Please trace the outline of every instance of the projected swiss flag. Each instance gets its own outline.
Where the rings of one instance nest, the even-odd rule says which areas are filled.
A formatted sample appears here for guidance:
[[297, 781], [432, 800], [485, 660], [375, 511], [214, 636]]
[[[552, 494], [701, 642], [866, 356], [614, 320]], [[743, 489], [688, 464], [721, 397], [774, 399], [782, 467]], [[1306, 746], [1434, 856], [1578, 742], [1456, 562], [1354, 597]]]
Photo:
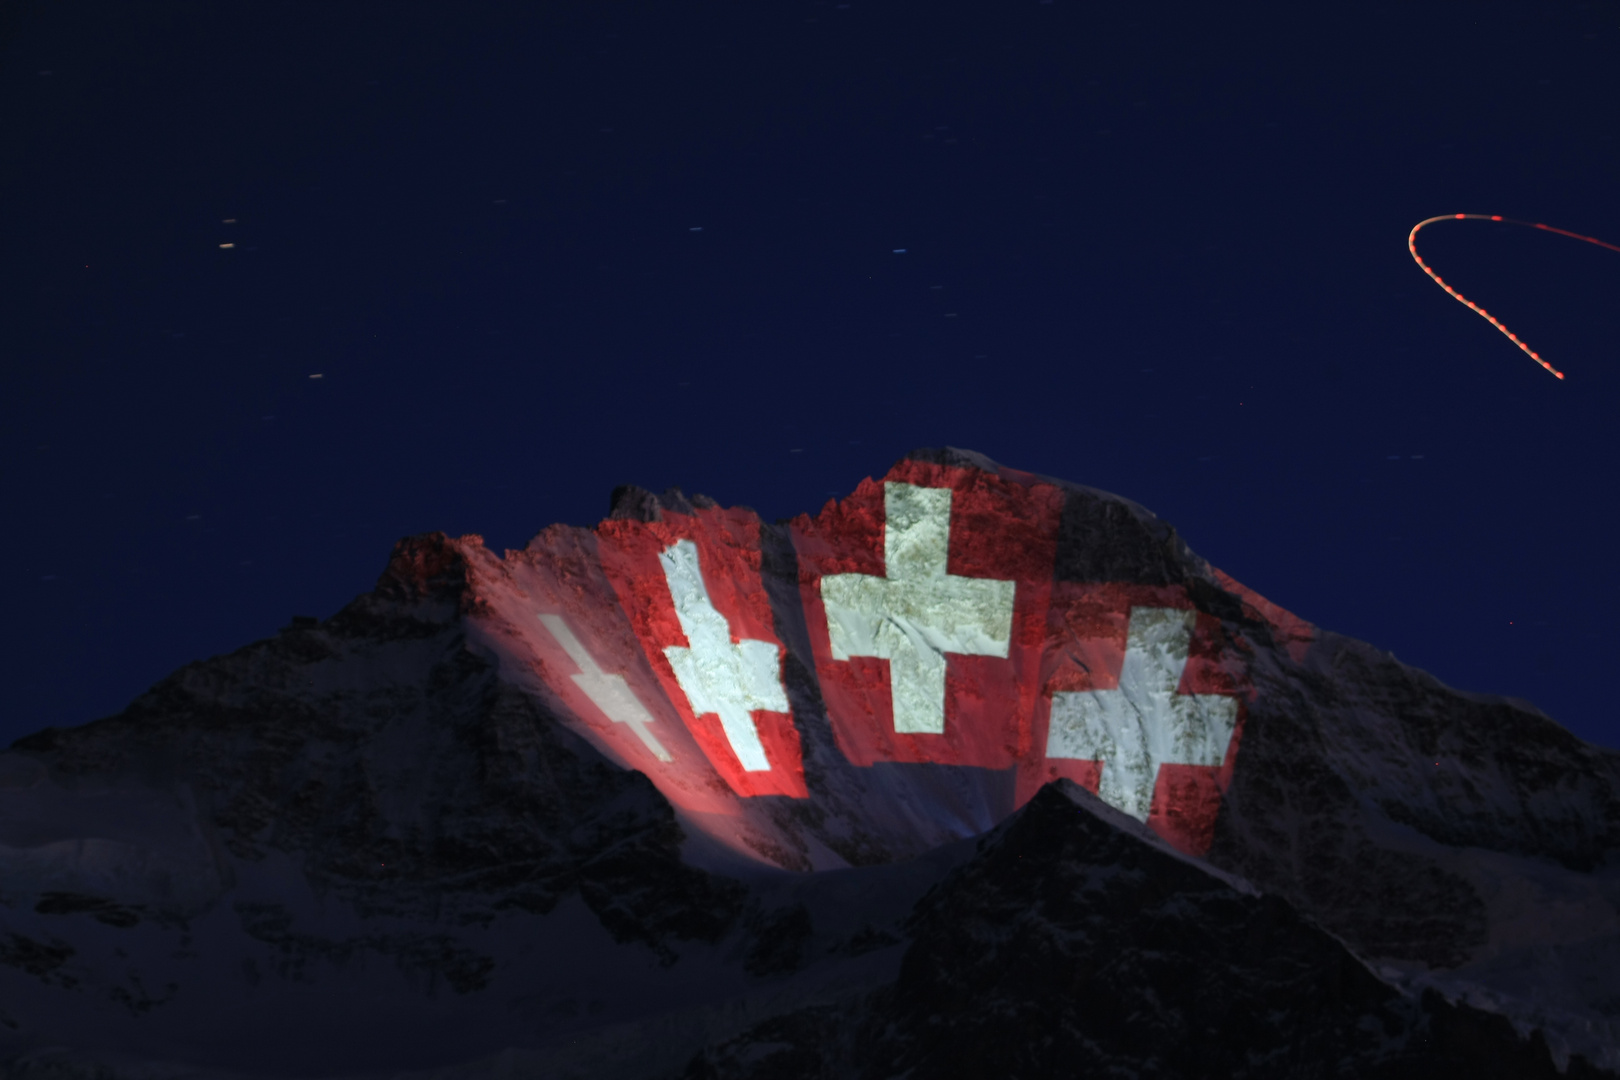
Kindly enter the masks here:
[[908, 459], [895, 466], [881, 482], [864, 481], [852, 496], [790, 526], [800, 568], [800, 592], [826, 710], [840, 749], [857, 766], [890, 760], [1005, 768], [1037, 752], [1032, 725], [1063, 492], [1053, 485], [972, 469]]
[[1218, 619], [1195, 610], [1183, 586], [1061, 582], [1055, 585], [1047, 613], [1048, 646], [1041, 666], [1041, 693], [1034, 721], [1034, 734], [1043, 751], [1019, 767], [1018, 801], [1021, 805], [1046, 781], [1065, 776], [1094, 792], [1111, 805], [1146, 823], [1181, 850], [1200, 855], [1209, 849], [1222, 795], [1230, 783], [1248, 689], [1239, 650], [1226, 636]]
[[[553, 527], [536, 536], [523, 551], [508, 554], [508, 567], [515, 590], [505, 622], [527, 647], [523, 650], [558, 714], [609, 759], [647, 775], [675, 805], [695, 812], [724, 815], [732, 812], [733, 796], [667, 696], [599, 563], [597, 537], [581, 530]], [[504, 603], [507, 594], [495, 594], [495, 603]]]
[[706, 508], [689, 515], [666, 511], [658, 522], [606, 521], [597, 527], [601, 566], [611, 582], [657, 676], [691, 734], [717, 772], [736, 794], [807, 797], [800, 746], [780, 673], [783, 653], [761, 577], [760, 522], [750, 511]]

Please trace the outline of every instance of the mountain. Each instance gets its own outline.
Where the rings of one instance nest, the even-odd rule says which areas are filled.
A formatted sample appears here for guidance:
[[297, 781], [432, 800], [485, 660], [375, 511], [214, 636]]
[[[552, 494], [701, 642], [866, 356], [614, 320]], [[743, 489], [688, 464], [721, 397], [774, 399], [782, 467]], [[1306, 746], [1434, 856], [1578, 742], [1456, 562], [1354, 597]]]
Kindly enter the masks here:
[[815, 514], [773, 524], [698, 496], [621, 487], [596, 529], [550, 526], [521, 550], [495, 555], [475, 536], [401, 540], [375, 588], [328, 619], [297, 618], [273, 639], [185, 667], [106, 720], [22, 738], [0, 758], [0, 1077], [489, 1077], [1620, 1076], [1620, 754], [1584, 743], [1524, 702], [1457, 691], [1369, 646], [1320, 629], [1270, 603], [1193, 555], [1171, 527], [1128, 500], [949, 450], [918, 451]]

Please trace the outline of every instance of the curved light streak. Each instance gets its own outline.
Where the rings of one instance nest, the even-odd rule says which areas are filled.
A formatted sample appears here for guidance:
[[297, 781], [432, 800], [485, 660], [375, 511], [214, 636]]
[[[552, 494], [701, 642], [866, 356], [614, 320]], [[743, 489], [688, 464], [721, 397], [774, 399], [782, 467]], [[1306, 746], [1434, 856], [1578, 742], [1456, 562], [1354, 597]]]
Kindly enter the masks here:
[[1408, 242], [1409, 251], [1417, 265], [1449, 295], [1483, 318], [1503, 334], [1540, 366], [1560, 380], [1564, 379], [1564, 374], [1556, 369], [1506, 327], [1503, 323], [1449, 285], [1421, 258], [1416, 247], [1416, 238], [1419, 231], [1427, 225], [1446, 220], [1486, 220], [1525, 226], [1566, 236], [1619, 252], [1620, 247], [1595, 238], [1542, 224], [1505, 218], [1499, 215], [1465, 214], [1459, 213], [1431, 217], [1417, 223], [1409, 233]]

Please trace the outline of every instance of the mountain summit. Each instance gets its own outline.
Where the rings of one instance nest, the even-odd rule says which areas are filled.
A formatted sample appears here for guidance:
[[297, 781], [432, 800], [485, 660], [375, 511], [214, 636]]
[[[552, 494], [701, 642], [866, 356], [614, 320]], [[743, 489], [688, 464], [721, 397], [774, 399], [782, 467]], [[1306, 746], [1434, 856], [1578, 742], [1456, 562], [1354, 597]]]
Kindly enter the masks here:
[[274, 638], [179, 670], [110, 719], [22, 738], [0, 760], [0, 1077], [341, 1076], [406, 1073], [450, 1077], [1462, 1076], [1620, 1076], [1620, 754], [1584, 743], [1524, 702], [1455, 691], [1377, 649], [1311, 626], [1207, 565], [1155, 516], [1127, 500], [950, 449], [917, 451], [817, 513], [774, 524], [699, 496], [621, 487], [597, 528], [548, 527], [522, 549], [496, 556], [475, 536], [401, 540], [376, 587], [327, 620], [297, 619]]

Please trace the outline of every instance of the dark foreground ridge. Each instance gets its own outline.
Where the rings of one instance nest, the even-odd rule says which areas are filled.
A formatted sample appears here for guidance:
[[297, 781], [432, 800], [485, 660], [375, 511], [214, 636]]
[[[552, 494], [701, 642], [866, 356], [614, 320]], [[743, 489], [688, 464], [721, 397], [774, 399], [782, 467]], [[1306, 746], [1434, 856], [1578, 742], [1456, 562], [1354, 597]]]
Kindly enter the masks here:
[[[841, 1004], [815, 1007], [773, 1019], [702, 1053], [686, 1071], [686, 1080], [1001, 1076], [1027, 1078], [1114, 1075], [1193, 1077], [1526, 1078], [1560, 1076], [1543, 1037], [1521, 1038], [1503, 1017], [1448, 1003], [1433, 990], [1411, 998], [1393, 990], [1336, 940], [1276, 896], [1256, 894], [1164, 849], [1068, 781], [1057, 781], [981, 844], [977, 855], [924, 897], [906, 923], [910, 941], [895, 982]], [[1568, 1077], [1605, 1076], [1582, 1059], [1570, 1064]]]

